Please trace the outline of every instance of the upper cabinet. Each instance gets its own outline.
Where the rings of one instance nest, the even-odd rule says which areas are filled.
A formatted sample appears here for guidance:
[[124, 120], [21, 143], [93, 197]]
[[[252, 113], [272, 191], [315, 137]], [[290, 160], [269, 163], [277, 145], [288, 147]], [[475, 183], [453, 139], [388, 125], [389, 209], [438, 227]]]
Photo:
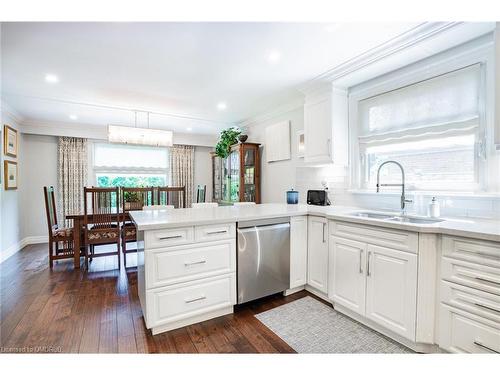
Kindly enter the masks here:
[[304, 130], [305, 146], [304, 161], [307, 163], [315, 163], [320, 164], [333, 163], [341, 165], [346, 165], [348, 161], [348, 99], [347, 90], [339, 89], [330, 87], [326, 90], [306, 95], [304, 109]]

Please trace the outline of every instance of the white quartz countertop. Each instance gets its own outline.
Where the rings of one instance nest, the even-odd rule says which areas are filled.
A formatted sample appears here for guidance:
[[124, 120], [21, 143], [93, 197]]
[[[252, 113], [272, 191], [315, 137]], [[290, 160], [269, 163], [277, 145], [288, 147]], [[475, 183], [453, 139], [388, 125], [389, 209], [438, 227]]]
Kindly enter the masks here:
[[131, 211], [130, 215], [139, 230], [152, 230], [196, 225], [200, 225], [284, 217], [288, 217], [304, 215], [313, 215], [325, 217], [331, 219], [403, 230], [428, 233], [436, 233], [454, 235], [494, 241], [500, 241], [500, 220], [491, 220], [467, 218], [441, 218], [445, 221], [433, 224], [419, 224], [395, 222], [369, 218], [355, 217], [349, 214], [358, 211], [374, 211], [356, 207], [332, 206], [290, 205], [284, 204], [273, 203], [243, 206], [223, 206], [211, 208], [196, 208], [163, 210]]

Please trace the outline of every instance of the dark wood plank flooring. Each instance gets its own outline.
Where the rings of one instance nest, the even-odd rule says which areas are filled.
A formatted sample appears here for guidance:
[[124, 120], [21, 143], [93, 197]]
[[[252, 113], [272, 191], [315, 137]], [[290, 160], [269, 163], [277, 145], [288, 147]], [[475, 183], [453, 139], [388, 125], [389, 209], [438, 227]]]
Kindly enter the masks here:
[[[286, 297], [276, 295], [240, 306], [235, 307], [235, 313], [154, 336], [145, 327], [137, 292], [136, 267], [117, 269], [117, 257], [96, 258], [91, 264], [89, 272], [73, 269], [72, 260], [63, 260], [55, 263], [53, 270], [48, 269], [47, 244], [28, 246], [0, 264], [0, 352], [17, 352], [110, 353], [292, 353], [295, 351], [253, 316], [258, 313], [311, 294], [304, 291]], [[128, 254], [127, 265], [134, 265], [136, 254]]]

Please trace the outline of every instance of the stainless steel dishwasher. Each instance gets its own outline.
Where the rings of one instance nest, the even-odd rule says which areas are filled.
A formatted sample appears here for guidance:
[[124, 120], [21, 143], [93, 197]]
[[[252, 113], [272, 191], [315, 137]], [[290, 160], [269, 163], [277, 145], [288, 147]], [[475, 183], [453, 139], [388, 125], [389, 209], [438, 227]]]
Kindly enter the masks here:
[[237, 279], [238, 283], [238, 303], [243, 303], [286, 290], [290, 288], [290, 218], [284, 218], [239, 222], [237, 231], [238, 237]]

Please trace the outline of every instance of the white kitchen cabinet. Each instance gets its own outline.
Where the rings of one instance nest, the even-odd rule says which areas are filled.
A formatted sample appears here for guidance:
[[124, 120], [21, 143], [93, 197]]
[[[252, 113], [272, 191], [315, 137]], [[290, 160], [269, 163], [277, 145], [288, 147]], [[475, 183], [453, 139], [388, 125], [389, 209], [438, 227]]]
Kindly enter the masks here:
[[308, 247], [307, 238], [307, 231], [308, 229], [307, 216], [297, 216], [290, 219], [291, 230], [290, 235], [290, 287], [291, 289], [306, 285], [307, 281], [307, 245]]
[[402, 337], [415, 341], [416, 337], [417, 305], [417, 296], [418, 242], [413, 238], [414, 234], [401, 231], [343, 222], [331, 221], [330, 226], [329, 267], [328, 271], [329, 285], [329, 299], [333, 301], [335, 305], [344, 307], [378, 325], [388, 329]]
[[398, 334], [411, 340], [415, 340], [415, 333], [417, 289], [417, 256], [410, 253], [368, 244], [367, 249], [366, 317]]
[[443, 235], [441, 243], [441, 253], [439, 323], [439, 332], [438, 341], [440, 347], [449, 352], [466, 353], [500, 353], [500, 244], [495, 242]]
[[304, 132], [305, 146], [304, 161], [307, 163], [333, 163], [343, 165], [347, 163], [348, 157], [348, 98], [347, 91], [333, 88], [329, 88], [328, 90], [306, 96], [304, 108]]
[[344, 306], [361, 315], [364, 315], [365, 309], [365, 301], [366, 281], [365, 277], [366, 253], [367, 244], [363, 243], [331, 236], [329, 242], [329, 262], [330, 284], [328, 288], [329, 292], [328, 297], [332, 300]]
[[319, 291], [326, 294], [328, 293], [328, 222], [326, 218], [314, 216], [308, 216], [308, 249], [307, 272], [307, 283]]

